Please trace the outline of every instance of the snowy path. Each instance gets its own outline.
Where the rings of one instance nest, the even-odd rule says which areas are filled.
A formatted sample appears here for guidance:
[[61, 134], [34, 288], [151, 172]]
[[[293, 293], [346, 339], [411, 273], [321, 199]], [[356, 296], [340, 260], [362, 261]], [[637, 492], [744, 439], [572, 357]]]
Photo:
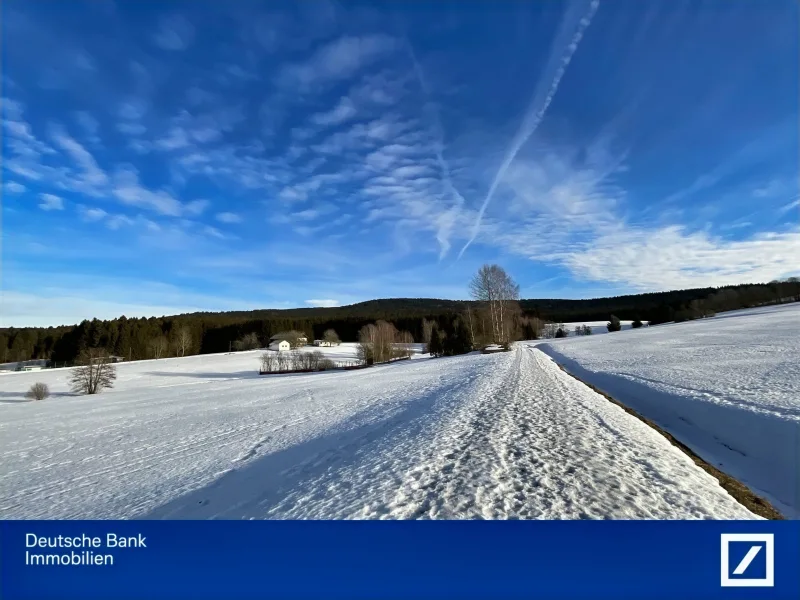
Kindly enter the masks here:
[[[754, 518], [705, 473], [657, 433], [567, 375], [540, 351], [520, 345], [513, 353], [412, 362], [354, 372], [270, 378], [247, 377], [205, 378], [197, 371], [167, 388], [157, 372], [130, 377], [131, 384], [97, 398], [55, 398], [46, 402], [0, 406], [0, 518], [716, 518]], [[147, 367], [130, 364], [130, 376]]]

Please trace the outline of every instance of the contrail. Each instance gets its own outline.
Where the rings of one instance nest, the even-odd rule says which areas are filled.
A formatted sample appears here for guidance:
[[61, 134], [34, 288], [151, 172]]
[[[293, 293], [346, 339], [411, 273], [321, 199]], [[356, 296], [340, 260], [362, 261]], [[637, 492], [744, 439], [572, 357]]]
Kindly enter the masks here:
[[470, 238], [460, 251], [457, 260], [461, 258], [466, 250], [476, 238], [485, 212], [492, 199], [498, 185], [510, 165], [523, 145], [528, 140], [538, 127], [557, 90], [561, 80], [577, 48], [599, 5], [599, 0], [592, 0], [588, 10], [576, 23], [575, 10], [568, 11], [563, 20], [553, 45], [553, 49], [562, 47], [566, 36], [574, 32], [564, 51], [558, 54], [552, 51], [544, 72], [545, 75], [554, 71], [549, 87], [545, 90], [538, 85], [523, 121], [508, 150], [504, 159], [493, 180], [486, 197], [478, 213]]
[[[444, 130], [437, 109], [430, 102], [426, 102], [426, 109], [431, 115], [437, 140], [434, 150], [437, 161], [442, 173], [442, 178], [446, 189], [455, 199], [455, 205], [449, 210], [441, 215], [438, 223], [437, 240], [440, 245], [439, 261], [445, 256], [450, 248], [449, 235], [453, 225], [456, 215], [464, 205], [465, 199], [454, 185], [449, 167], [443, 155], [444, 137]], [[430, 91], [420, 64], [410, 42], [406, 36], [405, 44], [411, 58], [418, 81], [426, 98], [430, 98]]]

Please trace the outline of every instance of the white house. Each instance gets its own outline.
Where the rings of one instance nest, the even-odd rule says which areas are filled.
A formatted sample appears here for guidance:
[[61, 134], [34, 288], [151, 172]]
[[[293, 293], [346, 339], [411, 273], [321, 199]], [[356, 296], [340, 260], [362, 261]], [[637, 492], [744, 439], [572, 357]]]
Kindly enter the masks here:
[[288, 341], [284, 340], [278, 340], [269, 344], [269, 350], [277, 351], [279, 352], [290, 351], [291, 347]]
[[317, 339], [319, 340], [314, 340], [313, 345], [319, 347], [330, 347], [334, 344], [326, 340], [321, 340]]

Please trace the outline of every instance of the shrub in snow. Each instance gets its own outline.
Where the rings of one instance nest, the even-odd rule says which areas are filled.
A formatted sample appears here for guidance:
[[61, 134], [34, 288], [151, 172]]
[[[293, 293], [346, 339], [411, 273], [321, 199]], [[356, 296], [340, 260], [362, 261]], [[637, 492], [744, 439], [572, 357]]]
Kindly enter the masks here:
[[555, 336], [555, 338], [563, 338], [567, 337], [567, 333], [564, 329], [560, 328], [556, 331]]
[[615, 316], [611, 314], [610, 320], [607, 324], [607, 328], [609, 332], [616, 332], [621, 330], [621, 323], [619, 319]]
[[43, 383], [34, 383], [26, 394], [26, 398], [30, 400], [42, 400], [47, 398], [50, 394], [49, 389], [47, 385]]
[[636, 319], [638, 320], [633, 321], [631, 326], [633, 327], [631, 328], [640, 328], [644, 325], [643, 324], [640, 320]]

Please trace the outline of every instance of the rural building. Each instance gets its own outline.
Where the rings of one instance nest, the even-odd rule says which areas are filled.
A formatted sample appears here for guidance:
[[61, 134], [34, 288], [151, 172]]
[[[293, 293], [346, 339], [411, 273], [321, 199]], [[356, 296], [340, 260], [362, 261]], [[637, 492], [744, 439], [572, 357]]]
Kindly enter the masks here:
[[277, 340], [269, 343], [269, 350], [278, 351], [278, 352], [289, 351], [291, 348], [290, 344], [285, 340]]
[[46, 368], [49, 362], [47, 359], [36, 359], [13, 363], [5, 363], [0, 366], [0, 371], [37, 371]]
[[313, 345], [319, 347], [331, 347], [335, 344], [326, 340], [314, 340]]
[[302, 336], [295, 338], [293, 333], [288, 332], [281, 332], [270, 337], [270, 341], [274, 342], [282, 340], [292, 340], [296, 339], [299, 345], [306, 345], [308, 342], [307, 338]]

